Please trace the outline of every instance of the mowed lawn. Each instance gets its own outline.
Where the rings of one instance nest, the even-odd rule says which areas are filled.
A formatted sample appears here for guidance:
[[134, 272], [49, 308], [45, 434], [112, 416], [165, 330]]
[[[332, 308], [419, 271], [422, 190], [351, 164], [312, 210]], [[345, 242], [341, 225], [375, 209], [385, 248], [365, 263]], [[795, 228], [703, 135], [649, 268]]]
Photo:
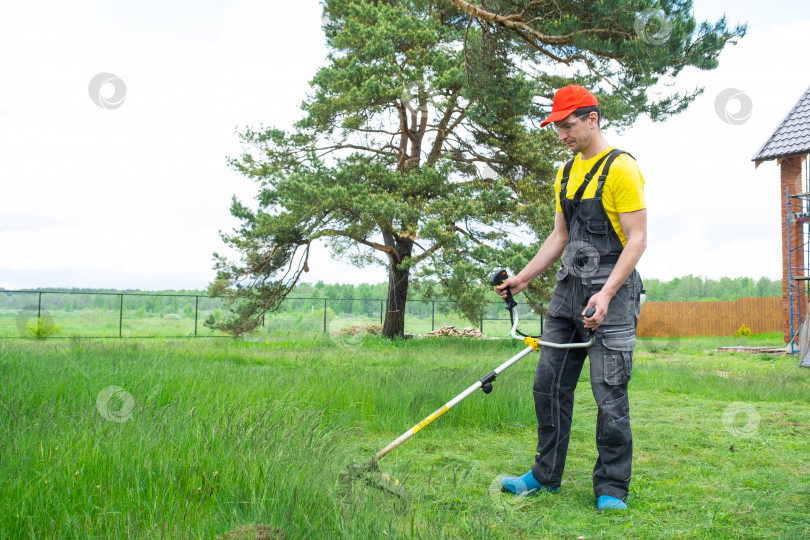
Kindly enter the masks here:
[[779, 343], [780, 335], [738, 339], [712, 338], [637, 344], [630, 390], [634, 446], [634, 474], [625, 514], [597, 514], [589, 475], [595, 460], [595, 407], [585, 368], [577, 391], [573, 430], [561, 492], [520, 499], [500, 494], [498, 475], [524, 473], [533, 461], [536, 428], [531, 387], [537, 356], [533, 354], [496, 379], [493, 394], [475, 393], [380, 462], [381, 468], [401, 481], [409, 493], [403, 500], [356, 481], [348, 491], [337, 479], [341, 469], [365, 459], [523, 347], [520, 342], [505, 340], [422, 339], [393, 342], [378, 338], [352, 338], [290, 333], [247, 343], [228, 339], [149, 340], [11, 339], [0, 342], [0, 538], [214, 538], [249, 524], [265, 524], [272, 538], [810, 538], [810, 369], [797, 368], [797, 357], [715, 353], [716, 345]]

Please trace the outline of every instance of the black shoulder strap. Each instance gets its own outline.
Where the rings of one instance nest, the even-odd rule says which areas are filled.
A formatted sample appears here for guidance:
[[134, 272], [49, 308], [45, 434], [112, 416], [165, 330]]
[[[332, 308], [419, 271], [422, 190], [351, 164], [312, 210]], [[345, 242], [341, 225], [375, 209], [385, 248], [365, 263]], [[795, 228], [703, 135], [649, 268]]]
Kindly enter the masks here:
[[586, 174], [584, 179], [581, 185], [575, 195], [573, 201], [575, 205], [578, 205], [582, 198], [587, 187], [590, 183], [593, 177], [599, 169], [602, 164], [613, 152], [609, 152], [601, 157], [594, 165], [590, 171]]
[[626, 154], [634, 160], [636, 159], [632, 155], [625, 151], [614, 149], [609, 154], [608, 160], [605, 163], [605, 165], [599, 177], [598, 182], [597, 189], [595, 194], [595, 198], [601, 196], [602, 189], [607, 177], [610, 167], [615, 159], [622, 154]]
[[563, 199], [566, 195], [567, 191], [567, 184], [569, 179], [570, 173], [572, 167], [574, 162], [574, 157], [565, 164], [563, 171], [563, 175], [561, 180], [560, 193], [559, 199], [561, 205]]

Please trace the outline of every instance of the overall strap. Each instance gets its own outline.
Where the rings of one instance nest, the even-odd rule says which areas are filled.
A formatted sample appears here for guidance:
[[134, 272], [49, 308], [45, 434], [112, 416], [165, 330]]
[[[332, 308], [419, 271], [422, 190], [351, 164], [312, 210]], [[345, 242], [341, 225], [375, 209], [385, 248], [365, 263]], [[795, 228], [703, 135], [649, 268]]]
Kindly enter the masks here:
[[610, 166], [617, 157], [622, 154], [626, 154], [634, 160], [636, 159], [632, 155], [625, 151], [614, 149], [609, 154], [608, 160], [605, 163], [605, 165], [599, 177], [598, 182], [597, 189], [594, 197], [597, 198], [601, 197], [602, 190], [608, 174]]
[[559, 201], [562, 206], [562, 199], [566, 196], [567, 190], [567, 184], [569, 179], [570, 173], [572, 167], [574, 162], [574, 157], [565, 164], [563, 169], [563, 173], [561, 181]]
[[567, 215], [563, 202], [567, 194], [567, 185], [572, 167], [574, 162], [574, 158], [568, 161], [564, 167], [559, 196], [560, 204], [563, 209], [563, 215], [566, 223], [566, 227], [570, 232], [570, 220], [577, 214], [580, 202], [586, 188], [598, 170], [609, 154], [606, 154], [600, 158], [586, 175], [581, 185], [575, 194], [572, 202], [574, 210], [571, 216]]
[[587, 187], [603, 162], [610, 156], [612, 152], [601, 157], [594, 165], [590, 171], [586, 174], [584, 179], [580, 187], [576, 193], [573, 200], [574, 204], [578, 205], [582, 198]]
[[[559, 195], [560, 204], [562, 205], [562, 200], [567, 196], [567, 185], [572, 167], [574, 162], [574, 157], [564, 165]], [[587, 174], [583, 183], [574, 198], [575, 202], [579, 202], [584, 192], [584, 187], [586, 187], [599, 168], [599, 167], [604, 161], [607, 156], [605, 155], [592, 167], [591, 171]]]

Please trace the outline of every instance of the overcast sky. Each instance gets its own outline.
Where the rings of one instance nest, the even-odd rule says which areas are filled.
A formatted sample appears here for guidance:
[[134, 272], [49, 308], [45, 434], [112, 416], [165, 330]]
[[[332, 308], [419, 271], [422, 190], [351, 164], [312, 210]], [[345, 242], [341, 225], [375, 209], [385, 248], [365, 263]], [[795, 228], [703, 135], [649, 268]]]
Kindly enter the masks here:
[[[257, 186], [228, 169], [225, 158], [241, 153], [235, 129], [262, 124], [285, 128], [302, 115], [298, 108], [326, 54], [320, 6], [316, 0], [256, 0], [173, 2], [149, 0], [48, 2], [3, 2], [0, 14], [0, 286], [8, 289], [45, 287], [170, 288], [205, 288], [213, 277], [211, 252], [224, 250], [217, 232], [236, 225], [228, 210], [232, 194], [251, 203]], [[677, 79], [677, 88], [705, 85], [705, 92], [685, 113], [658, 125], [643, 118], [623, 134], [608, 133], [609, 141], [636, 156], [646, 180], [649, 221], [648, 247], [638, 267], [643, 277], [665, 279], [691, 274], [716, 278], [723, 276], [781, 277], [781, 247], [779, 170], [773, 161], [754, 169], [752, 157], [810, 84], [807, 61], [810, 14], [801, 1], [744, 1], [694, 0], [697, 19], [716, 19], [726, 12], [730, 23], [749, 22], [749, 35], [722, 54], [717, 71], [686, 71]], [[332, 260], [322, 248], [312, 256], [306, 282], [356, 283], [385, 281], [383, 268], [358, 269]], [[91, 98], [87, 86], [98, 73], [114, 73], [126, 86], [125, 100], [115, 109], [100, 108]], [[728, 89], [737, 89], [750, 99], [752, 111], [746, 122], [728, 123], [716, 111], [716, 98]], [[726, 110], [732, 117], [740, 113], [741, 101], [731, 99]], [[104, 99], [116, 99], [113, 86], [101, 89]]]

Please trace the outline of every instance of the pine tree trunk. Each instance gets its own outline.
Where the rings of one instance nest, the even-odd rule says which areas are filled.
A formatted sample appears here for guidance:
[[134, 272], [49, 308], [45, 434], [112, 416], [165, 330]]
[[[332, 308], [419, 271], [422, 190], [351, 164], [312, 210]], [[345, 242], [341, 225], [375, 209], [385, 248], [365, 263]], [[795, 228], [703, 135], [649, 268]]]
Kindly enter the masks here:
[[[386, 312], [382, 331], [382, 335], [389, 338], [404, 337], [405, 310], [409, 278], [409, 270], [399, 270], [392, 261], [389, 265], [389, 284], [386, 303]], [[410, 239], [402, 239], [396, 241], [394, 248], [401, 261], [411, 255], [413, 243]]]

